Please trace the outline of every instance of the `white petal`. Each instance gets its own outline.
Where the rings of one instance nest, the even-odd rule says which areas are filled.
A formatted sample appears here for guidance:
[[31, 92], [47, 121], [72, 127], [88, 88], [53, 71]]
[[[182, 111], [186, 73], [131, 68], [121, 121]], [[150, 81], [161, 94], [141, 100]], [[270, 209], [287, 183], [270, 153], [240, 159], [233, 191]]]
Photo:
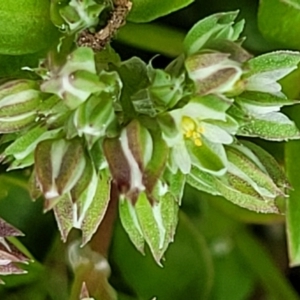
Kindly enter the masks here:
[[190, 173], [191, 167], [191, 160], [188, 152], [184, 143], [184, 142], [177, 144], [172, 150], [172, 154], [171, 152], [173, 162], [175, 162], [183, 174], [186, 174]]
[[227, 144], [231, 144], [233, 140], [232, 136], [226, 131], [215, 125], [203, 122], [201, 124], [203, 128], [204, 131], [203, 134], [206, 138], [212, 142], [216, 143]]

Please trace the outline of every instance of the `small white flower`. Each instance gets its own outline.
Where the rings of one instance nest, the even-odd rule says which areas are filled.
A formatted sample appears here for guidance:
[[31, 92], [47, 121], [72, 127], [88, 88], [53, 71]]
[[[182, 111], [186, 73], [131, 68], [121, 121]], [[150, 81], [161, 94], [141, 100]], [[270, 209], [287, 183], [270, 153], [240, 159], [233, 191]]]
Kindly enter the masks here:
[[[223, 146], [223, 144], [231, 144], [233, 140], [232, 136], [225, 130], [216, 125], [212, 124], [214, 120], [225, 121], [227, 115], [223, 112], [217, 112], [208, 108], [205, 110], [203, 105], [194, 102], [190, 102], [182, 108], [174, 110], [169, 113], [174, 120], [177, 131], [176, 135], [170, 136], [164, 131], [163, 136], [167, 144], [171, 148], [170, 161], [171, 159], [170, 167], [174, 172], [179, 168], [182, 173], [187, 174], [189, 173], [193, 164], [206, 171], [216, 174], [223, 174], [225, 170], [226, 156]], [[219, 167], [213, 164], [210, 166], [209, 160], [216, 156], [216, 160], [219, 160]]]

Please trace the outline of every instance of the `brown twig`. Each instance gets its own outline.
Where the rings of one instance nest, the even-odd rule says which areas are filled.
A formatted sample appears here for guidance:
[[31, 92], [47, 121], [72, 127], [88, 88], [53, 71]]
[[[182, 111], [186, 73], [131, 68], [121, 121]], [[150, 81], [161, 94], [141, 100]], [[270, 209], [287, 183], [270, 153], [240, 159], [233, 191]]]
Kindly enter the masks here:
[[128, 0], [114, 0], [114, 8], [108, 21], [106, 26], [99, 31], [93, 34], [87, 29], [81, 32], [77, 40], [77, 45], [80, 46], [91, 47], [95, 51], [101, 51], [111, 40], [119, 28], [125, 24], [125, 20], [127, 15], [131, 9], [132, 3]]

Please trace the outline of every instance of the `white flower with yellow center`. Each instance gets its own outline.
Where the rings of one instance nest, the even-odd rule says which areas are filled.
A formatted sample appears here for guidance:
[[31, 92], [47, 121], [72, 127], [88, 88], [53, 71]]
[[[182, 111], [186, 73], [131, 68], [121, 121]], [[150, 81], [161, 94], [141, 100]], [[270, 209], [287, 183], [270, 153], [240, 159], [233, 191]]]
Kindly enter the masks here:
[[[226, 100], [212, 95], [198, 98], [181, 108], [169, 112], [177, 130], [175, 134], [163, 128], [163, 136], [167, 144], [171, 149], [169, 164], [171, 169], [175, 172], [179, 168], [182, 173], [187, 174], [190, 172], [192, 164], [207, 172], [217, 175], [223, 175], [226, 170], [227, 159], [223, 144], [231, 144], [233, 140], [232, 135], [234, 132], [228, 129], [228, 117], [225, 112], [230, 105]], [[220, 124], [225, 126], [222, 129]]]

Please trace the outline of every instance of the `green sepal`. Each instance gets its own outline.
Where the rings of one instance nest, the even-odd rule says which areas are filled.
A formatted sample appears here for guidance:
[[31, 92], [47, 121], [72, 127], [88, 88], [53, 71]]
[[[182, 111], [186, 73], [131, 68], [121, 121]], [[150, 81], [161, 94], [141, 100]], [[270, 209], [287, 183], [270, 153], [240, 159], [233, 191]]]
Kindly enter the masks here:
[[263, 165], [266, 170], [271, 178], [277, 186], [283, 189], [287, 188], [291, 188], [291, 186], [283, 170], [272, 155], [271, 155], [266, 151], [262, 148], [255, 144], [251, 142], [243, 140], [244, 141], [240, 141], [240, 142], [252, 151], [258, 158]]
[[131, 202], [131, 201], [125, 198], [121, 198], [119, 202], [119, 214], [122, 225], [124, 229], [128, 235], [132, 243], [133, 243], [137, 250], [144, 254], [144, 246], [145, 242], [142, 230], [139, 223], [136, 212], [135, 208]]
[[226, 111], [230, 108], [233, 103], [234, 102], [220, 95], [210, 94], [211, 95], [199, 96], [193, 97], [189, 103], [193, 103], [197, 104], [197, 108], [199, 111], [199, 115], [202, 121], [203, 120], [208, 119], [226, 121]]
[[173, 194], [169, 192], [167, 192], [167, 193], [161, 196], [159, 200], [159, 208], [161, 213], [161, 217], [164, 229], [165, 229], [165, 233], [164, 242], [162, 248], [160, 249], [161, 257], [162, 258], [170, 243], [174, 241], [174, 238], [177, 226], [178, 220], [179, 203], [178, 202]]
[[[236, 177], [231, 179], [231, 184], [235, 184], [235, 186], [229, 186], [228, 183], [224, 183], [220, 180], [216, 179], [215, 184], [216, 187], [223, 197], [228, 200], [237, 205], [247, 209], [255, 211], [259, 213], [280, 213], [276, 205], [273, 200], [265, 201], [259, 197], [258, 193], [256, 193], [254, 189], [246, 182], [240, 178], [234, 175], [231, 175]], [[240, 189], [248, 192], [246, 193], [240, 191]]]
[[[210, 49], [215, 50], [221, 52], [230, 54], [230, 59], [231, 59], [240, 63], [244, 63], [252, 57], [253, 56], [249, 53], [240, 45], [242, 43], [238, 42], [239, 43], [226, 39], [219, 39], [217, 40], [213, 40], [209, 41], [207, 45], [207, 49]], [[240, 23], [240, 25], [243, 26], [243, 22]], [[242, 38], [241, 41], [243, 40]]]
[[185, 52], [189, 55], [193, 54], [205, 47], [206, 44], [215, 39], [228, 39], [232, 41], [237, 40], [240, 34], [243, 29], [244, 21], [241, 21], [235, 24], [234, 25], [234, 21], [237, 17], [238, 11], [234, 11], [236, 12], [218, 13], [210, 16], [196, 23], [188, 33], [184, 41], [184, 48]]
[[29, 178], [28, 183], [28, 188], [31, 199], [34, 201], [40, 197], [42, 196], [42, 194], [38, 184], [35, 172], [35, 169], [33, 169]]
[[194, 166], [192, 166], [191, 171], [187, 176], [187, 183], [196, 189], [200, 191], [203, 191], [210, 194], [215, 195], [221, 195], [221, 193], [216, 189], [214, 176], [206, 172], [202, 171], [198, 168]]
[[[102, 91], [105, 86], [104, 84], [100, 82], [96, 75], [96, 70], [93, 52], [91, 48], [83, 47], [78, 48], [69, 55], [64, 65], [53, 73], [51, 77], [46, 79], [41, 86], [41, 90], [47, 93], [52, 93], [63, 99], [65, 104], [71, 109], [74, 109], [87, 100], [91, 93], [98, 91]], [[87, 81], [91, 87], [92, 85], [92, 90], [85, 88]]]
[[[67, 148], [61, 158], [61, 163], [59, 167], [59, 171], [56, 178], [54, 177], [58, 193], [63, 194], [71, 190], [80, 178], [84, 170], [86, 163], [86, 159], [84, 155], [84, 150], [80, 140], [75, 139], [70, 141], [66, 146]], [[60, 151], [56, 153], [58, 156], [52, 154], [56, 150], [52, 150], [51, 154], [53, 155], [51, 158], [52, 160], [59, 159], [59, 153], [61, 150], [57, 150]]]
[[74, 215], [74, 205], [70, 196], [69, 193], [67, 193], [57, 198], [59, 199], [55, 199], [56, 203], [53, 209], [56, 221], [62, 238], [63, 242], [66, 242], [69, 233], [73, 227]]
[[153, 142], [153, 146], [151, 158], [148, 163], [145, 170], [143, 178], [146, 188], [149, 193], [151, 193], [161, 175], [162, 175], [166, 165], [168, 156], [169, 154], [169, 150], [166, 144], [162, 138], [160, 133], [156, 131], [153, 130], [149, 133], [151, 133], [152, 140]]
[[275, 111], [277, 107], [278, 108], [287, 105], [291, 105], [300, 103], [298, 102], [300, 101], [288, 99], [285, 95], [276, 95], [268, 93], [253, 91], [246, 91], [241, 94], [235, 98], [236, 101], [241, 103], [242, 106], [244, 103], [248, 104], [252, 106], [257, 106], [257, 113], [262, 113], [264, 108], [270, 109], [274, 108]]
[[272, 112], [270, 113], [252, 116], [250, 122], [245, 122], [239, 129], [237, 133], [239, 135], [253, 137], [258, 137], [274, 141], [280, 141], [300, 138], [300, 133], [294, 122], [289, 119], [288, 117], [281, 113], [277, 112]]
[[[69, 28], [69, 35], [74, 33], [96, 25], [99, 21], [99, 16], [104, 9], [109, 6], [108, 3], [104, 2], [100, 4], [96, 1], [92, 0], [71, 0], [68, 5], [60, 6], [59, 13], [63, 19], [67, 24]], [[61, 22], [57, 16], [55, 19], [56, 21]]]
[[37, 145], [35, 152], [35, 170], [37, 178], [37, 181], [46, 199], [52, 199], [64, 194], [72, 189], [81, 177], [81, 176], [86, 164], [86, 160], [80, 140], [76, 140], [67, 141], [63, 139], [57, 140], [44, 140]]
[[93, 165], [90, 159], [87, 158], [84, 170], [81, 175], [74, 187], [70, 190], [70, 194], [73, 202], [77, 202], [81, 197], [84, 192], [85, 192], [89, 185], [92, 180], [94, 174], [94, 170]]
[[165, 170], [163, 174], [163, 181], [167, 184], [168, 188], [168, 192], [172, 194], [180, 206], [181, 202], [183, 195], [185, 185], [186, 181], [186, 175], [182, 173], [178, 170], [175, 174], [171, 172], [169, 168], [165, 168]]
[[42, 95], [39, 90], [39, 86], [36, 81], [20, 79], [20, 80], [9, 81], [5, 83], [0, 86], [0, 118], [7, 117], [7, 118], [28, 113], [32, 111], [36, 111], [36, 109], [42, 101]]
[[98, 95], [94, 94], [84, 103], [78, 107], [73, 116], [72, 121], [71, 127], [76, 127], [74, 128], [79, 136], [85, 136], [88, 143], [88, 147], [91, 148], [96, 139], [105, 136], [106, 131], [109, 126], [113, 121], [115, 117], [111, 96], [107, 93], [103, 92]]
[[151, 82], [149, 88], [150, 97], [154, 103], [155, 109], [160, 112], [172, 107], [177, 104], [177, 103], [183, 96], [183, 85], [185, 78], [185, 74], [183, 73], [178, 77], [174, 77], [165, 71], [164, 70], [154, 69], [149, 65], [148, 69], [150, 80]]
[[264, 199], [274, 199], [278, 196], [284, 196], [283, 192], [279, 189], [270, 177], [266, 170], [261, 168], [261, 162], [258, 166], [253, 160], [243, 153], [243, 146], [234, 145], [234, 147], [226, 146], [226, 152], [228, 160], [231, 164], [229, 166], [229, 172], [233, 172], [235, 175], [239, 176], [244, 180]]
[[[23, 135], [18, 138], [11, 144], [6, 148], [4, 153], [6, 157], [11, 155], [15, 157], [17, 159], [21, 159], [27, 156], [30, 152], [34, 150], [35, 145], [33, 143], [38, 140], [38, 138], [46, 132], [46, 127], [36, 126]], [[30, 146], [32, 146], [32, 150], [27, 151]]]
[[[244, 66], [247, 71], [243, 77], [248, 78], [256, 74], [267, 72], [274, 72], [274, 79], [278, 80], [285, 76], [293, 70], [297, 68], [297, 66], [300, 61], [300, 53], [295, 51], [274, 51], [276, 52], [267, 53], [253, 58], [247, 61]], [[280, 72], [281, 69], [283, 73]]]
[[161, 216], [159, 209], [158, 204], [156, 204], [152, 207], [145, 193], [141, 192], [135, 205], [135, 208], [139, 223], [143, 233], [144, 238], [149, 246], [154, 258], [156, 262], [160, 265], [160, 260], [162, 256], [162, 251], [164, 244], [164, 242], [166, 231], [162, 223], [159, 223], [158, 220], [160, 220]]
[[29, 126], [35, 123], [37, 117], [35, 112], [33, 111], [34, 112], [25, 113], [21, 115], [10, 117], [8, 117], [0, 118], [0, 133], [5, 134], [15, 132], [24, 129]]
[[19, 137], [11, 144], [5, 149], [4, 154], [6, 156], [13, 156], [17, 160], [21, 160], [28, 156], [29, 154], [33, 152], [36, 146], [39, 142], [44, 140], [51, 139], [59, 138], [62, 133], [62, 129], [48, 130], [47, 132], [47, 128], [42, 126], [36, 126], [31, 129], [27, 132]]
[[[96, 191], [94, 196], [85, 213], [82, 223], [80, 227], [82, 231], [82, 246], [89, 242], [95, 232], [103, 219], [110, 201], [111, 183], [111, 178], [106, 169], [101, 172], [99, 172]], [[87, 197], [86, 202], [90, 201]]]
[[226, 172], [227, 165], [227, 161], [226, 154], [224, 148], [222, 144], [213, 143], [202, 137], [202, 146], [196, 146], [192, 140], [186, 140], [185, 142], [189, 151], [192, 160], [192, 164], [204, 171], [217, 176], [222, 175]]

